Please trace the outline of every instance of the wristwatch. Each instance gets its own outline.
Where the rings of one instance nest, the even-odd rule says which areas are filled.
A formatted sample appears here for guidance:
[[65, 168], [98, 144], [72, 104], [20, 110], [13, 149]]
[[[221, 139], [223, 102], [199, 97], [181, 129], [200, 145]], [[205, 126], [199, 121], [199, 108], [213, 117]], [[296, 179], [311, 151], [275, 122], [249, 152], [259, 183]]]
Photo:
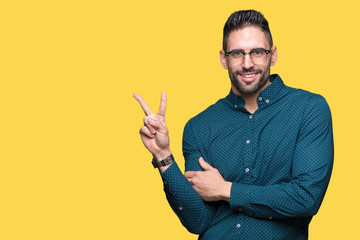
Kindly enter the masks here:
[[158, 168], [164, 166], [166, 166], [170, 164], [174, 161], [174, 158], [172, 154], [171, 155], [160, 161], [156, 161], [153, 157], [152, 164], [155, 167], [153, 168]]

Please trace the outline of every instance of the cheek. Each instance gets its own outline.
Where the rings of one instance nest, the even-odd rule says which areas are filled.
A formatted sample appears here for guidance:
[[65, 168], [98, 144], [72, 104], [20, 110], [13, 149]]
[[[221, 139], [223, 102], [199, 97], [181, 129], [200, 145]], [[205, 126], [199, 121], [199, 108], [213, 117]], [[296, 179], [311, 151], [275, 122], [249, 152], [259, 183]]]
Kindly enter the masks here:
[[231, 74], [235, 76], [238, 75], [235, 73], [241, 71], [242, 70], [238, 67], [232, 67], [228, 66], [228, 69]]
[[263, 74], [269, 74], [270, 72], [270, 67], [272, 66], [272, 62], [269, 62], [263, 69], [262, 67]]

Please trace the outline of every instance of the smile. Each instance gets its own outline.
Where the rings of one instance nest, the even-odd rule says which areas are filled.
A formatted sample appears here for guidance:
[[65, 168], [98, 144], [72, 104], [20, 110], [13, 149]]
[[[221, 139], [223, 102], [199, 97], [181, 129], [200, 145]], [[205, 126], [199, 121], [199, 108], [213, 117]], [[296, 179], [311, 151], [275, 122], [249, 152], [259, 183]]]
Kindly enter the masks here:
[[239, 74], [239, 75], [242, 80], [243, 81], [249, 83], [254, 81], [257, 77], [258, 73], [248, 73], [246, 74]]
[[257, 74], [253, 74], [249, 75], [242, 75], [245, 77], [252, 77], [256, 75]]

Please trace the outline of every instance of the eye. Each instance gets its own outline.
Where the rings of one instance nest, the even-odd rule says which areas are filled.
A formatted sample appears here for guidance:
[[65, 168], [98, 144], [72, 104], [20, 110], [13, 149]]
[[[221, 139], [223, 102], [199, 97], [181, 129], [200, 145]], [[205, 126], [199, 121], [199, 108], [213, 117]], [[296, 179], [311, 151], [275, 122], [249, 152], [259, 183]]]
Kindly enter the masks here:
[[244, 52], [236, 50], [232, 51], [231, 52], [231, 56], [234, 57], [239, 58], [237, 57], [242, 57], [244, 54]]
[[251, 56], [252, 55], [255, 57], [259, 57], [264, 55], [265, 53], [265, 51], [263, 50], [254, 50], [251, 52]]

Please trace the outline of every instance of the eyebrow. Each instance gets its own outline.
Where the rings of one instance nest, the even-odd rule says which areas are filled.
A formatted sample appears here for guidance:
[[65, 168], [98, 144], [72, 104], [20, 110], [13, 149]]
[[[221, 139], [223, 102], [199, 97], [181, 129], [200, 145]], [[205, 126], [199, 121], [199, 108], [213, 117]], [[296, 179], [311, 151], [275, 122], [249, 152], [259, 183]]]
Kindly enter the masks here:
[[[266, 50], [268, 49], [262, 48], [253, 48], [255, 49], [251, 49], [249, 52], [253, 51]], [[241, 49], [233, 49], [230, 51], [238, 51], [245, 52], [245, 50]]]

